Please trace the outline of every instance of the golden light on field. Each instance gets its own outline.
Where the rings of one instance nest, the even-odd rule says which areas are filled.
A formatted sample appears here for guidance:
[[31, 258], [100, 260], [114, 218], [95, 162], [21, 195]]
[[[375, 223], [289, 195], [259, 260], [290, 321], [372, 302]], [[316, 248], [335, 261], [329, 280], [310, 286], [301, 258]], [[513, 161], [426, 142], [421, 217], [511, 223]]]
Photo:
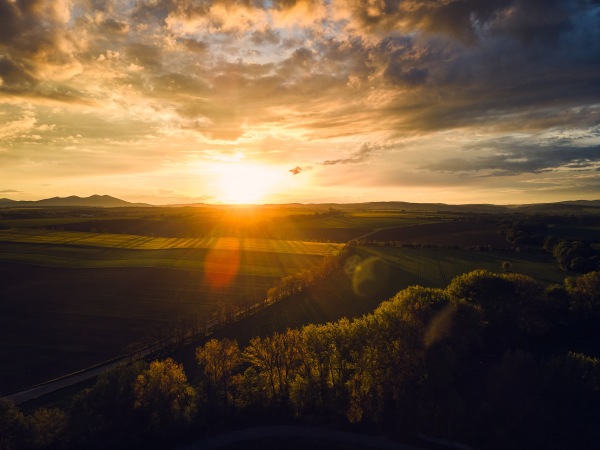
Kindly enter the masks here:
[[263, 166], [245, 163], [235, 163], [221, 166], [216, 170], [219, 174], [219, 198], [223, 203], [234, 204], [249, 204], [260, 203], [264, 201], [265, 196], [275, 193], [282, 180], [282, 176], [276, 170]]

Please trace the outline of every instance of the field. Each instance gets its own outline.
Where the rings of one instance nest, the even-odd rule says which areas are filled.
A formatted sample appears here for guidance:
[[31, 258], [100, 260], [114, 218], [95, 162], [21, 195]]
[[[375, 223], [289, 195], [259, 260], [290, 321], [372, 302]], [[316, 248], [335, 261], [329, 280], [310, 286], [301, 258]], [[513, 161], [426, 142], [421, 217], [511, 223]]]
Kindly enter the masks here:
[[427, 244], [451, 247], [487, 246], [498, 249], [508, 248], [512, 245], [499, 235], [497, 227], [495, 223], [454, 221], [452, 222], [420, 224], [402, 227], [392, 227], [378, 231], [370, 235], [368, 239], [379, 241], [394, 241], [406, 244]]
[[185, 239], [37, 230], [1, 230], [0, 235], [0, 342], [0, 359], [4, 362], [0, 377], [0, 395], [14, 391], [117, 356], [137, 346], [152, 342], [183, 321], [207, 318], [219, 308], [242, 302], [253, 297], [262, 300], [266, 291], [283, 276], [319, 265], [324, 256], [338, 250], [338, 246], [324, 243], [228, 238]]
[[[113, 208], [22, 210], [0, 210], [0, 360], [6, 363], [0, 374], [0, 395], [98, 363], [160, 338], [184, 321], [208, 319], [216, 310], [262, 298], [281, 277], [320, 265], [324, 256], [336, 254], [350, 240], [363, 239], [373, 245], [358, 245], [344, 267], [326, 279], [244, 321], [216, 333], [243, 340], [309, 323], [319, 323], [365, 314], [404, 287], [416, 284], [442, 288], [455, 276], [479, 268], [499, 272], [507, 261], [511, 271], [527, 274], [546, 284], [562, 282], [570, 273], [560, 271], [548, 253], [516, 252], [498, 233], [503, 216], [377, 209], [371, 210], [314, 205], [274, 205], [255, 208], [239, 207]], [[571, 226], [556, 226], [554, 231], [565, 236], [580, 232]], [[597, 227], [588, 225], [589, 236], [597, 236]]]
[[354, 266], [365, 264], [374, 268], [368, 284], [362, 286], [348, 266], [338, 271], [329, 278], [290, 299], [274, 305], [256, 315], [216, 333], [217, 337], [235, 338], [244, 343], [256, 335], [267, 336], [274, 332], [313, 323], [324, 323], [346, 317], [357, 317], [372, 311], [382, 301], [391, 297], [400, 290], [412, 285], [419, 285], [444, 288], [454, 277], [476, 269], [483, 269], [495, 272], [502, 272], [502, 264], [505, 260], [511, 264], [511, 272], [527, 274], [545, 285], [563, 282], [564, 278], [573, 274], [559, 269], [553, 262], [550, 255], [539, 253], [500, 251], [482, 251], [451, 249], [400, 248], [360, 246], [355, 249]]
[[502, 265], [505, 261], [510, 263], [510, 272], [526, 274], [545, 284], [561, 283], [569, 274], [557, 267], [550, 254], [530, 252], [458, 250], [454, 249], [401, 248], [379, 247], [360, 247], [359, 251], [363, 258], [369, 256], [379, 258], [391, 267], [395, 274], [405, 285], [418, 284], [435, 287], [444, 287], [455, 277], [463, 273], [476, 269], [482, 269], [497, 272], [503, 272]]
[[379, 211], [341, 210], [315, 205], [269, 205], [257, 207], [185, 207], [173, 208], [103, 209], [44, 211], [18, 211], [0, 214], [0, 228], [11, 228], [98, 233], [121, 234], [151, 237], [182, 238], [207, 238], [230, 237], [304, 241], [318, 241], [343, 243], [381, 228], [405, 226], [448, 220], [443, 216], [429, 212], [409, 213], [398, 211]]

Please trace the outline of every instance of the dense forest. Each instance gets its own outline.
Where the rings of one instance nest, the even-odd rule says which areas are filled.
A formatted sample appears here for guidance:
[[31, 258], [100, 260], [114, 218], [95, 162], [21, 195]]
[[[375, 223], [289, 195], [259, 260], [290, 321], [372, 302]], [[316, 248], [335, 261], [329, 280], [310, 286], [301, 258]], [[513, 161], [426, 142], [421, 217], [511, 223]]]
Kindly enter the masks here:
[[255, 337], [242, 349], [234, 339], [210, 340], [196, 350], [201, 376], [189, 382], [182, 365], [169, 358], [148, 363], [140, 362], [105, 372], [92, 387], [80, 392], [67, 410], [41, 408], [26, 415], [8, 401], [0, 399], [0, 449], [41, 448], [167, 448], [228, 429], [261, 424], [284, 423], [316, 424], [359, 431], [383, 433], [396, 437], [423, 435], [458, 441], [480, 449], [526, 448], [531, 449], [597, 448], [600, 435], [600, 361], [597, 357], [598, 327], [600, 323], [600, 272], [567, 278], [563, 284], [546, 287], [523, 275], [511, 273], [498, 274], [479, 270], [455, 278], [445, 289], [408, 287], [362, 318], [287, 330], [264, 338]]

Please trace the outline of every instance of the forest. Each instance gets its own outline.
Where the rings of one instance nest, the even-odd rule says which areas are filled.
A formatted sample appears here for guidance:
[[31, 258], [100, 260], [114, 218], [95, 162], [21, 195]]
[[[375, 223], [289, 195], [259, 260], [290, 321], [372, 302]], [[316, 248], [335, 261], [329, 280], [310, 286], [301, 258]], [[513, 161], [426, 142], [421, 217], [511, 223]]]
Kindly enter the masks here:
[[210, 339], [195, 351], [198, 377], [188, 380], [184, 366], [171, 358], [135, 363], [103, 373], [94, 385], [80, 392], [67, 408], [40, 408], [24, 413], [6, 399], [0, 400], [0, 448], [172, 448], [231, 428], [284, 423], [325, 426], [367, 433], [385, 434], [400, 440], [417, 436], [437, 437], [483, 449], [528, 448], [562, 449], [566, 448], [593, 449], [600, 438], [600, 361], [597, 357], [600, 319], [600, 272], [590, 272], [547, 287], [525, 275], [477, 270], [454, 278], [445, 288], [407, 287], [365, 316], [287, 330], [239, 344], [233, 339]]

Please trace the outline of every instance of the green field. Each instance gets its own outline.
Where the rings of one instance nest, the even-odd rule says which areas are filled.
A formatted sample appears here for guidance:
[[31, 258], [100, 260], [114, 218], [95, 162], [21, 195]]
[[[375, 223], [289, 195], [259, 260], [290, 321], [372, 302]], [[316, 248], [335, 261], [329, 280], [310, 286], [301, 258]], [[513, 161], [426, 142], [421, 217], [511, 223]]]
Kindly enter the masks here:
[[502, 265], [505, 260], [511, 265], [509, 271], [528, 275], [545, 284], [560, 283], [570, 274], [559, 268], [550, 254], [533, 252], [459, 250], [449, 249], [398, 248], [384, 247], [359, 247], [357, 251], [364, 257], [371, 256], [380, 258], [391, 266], [396, 274], [406, 285], [415, 284], [437, 287], [444, 287], [456, 276], [475, 269], [483, 269], [495, 272], [502, 272]]
[[43, 244], [52, 244], [114, 248], [138, 250], [191, 249], [201, 249], [255, 251], [295, 254], [320, 255], [331, 255], [343, 246], [338, 244], [270, 239], [228, 237], [176, 238], [153, 237], [134, 235], [84, 232], [56, 231], [20, 229], [9, 229], [0, 231], [0, 242], [13, 242]]
[[58, 267], [83, 268], [164, 268], [206, 272], [227, 273], [256, 276], [279, 277], [305, 269], [321, 262], [322, 256], [311, 254], [274, 252], [262, 252], [243, 250], [218, 250], [197, 248], [185, 249], [143, 250], [134, 250], [115, 248], [101, 248], [58, 245], [47, 245], [20, 243], [5, 243], [0, 246], [0, 262], [11, 263], [22, 263]]
[[264, 298], [267, 290], [278, 282], [281, 277], [320, 265], [324, 256], [338, 251], [339, 246], [321, 243], [231, 238], [184, 239], [36, 230], [1, 230], [0, 236], [0, 360], [4, 362], [0, 376], [0, 396], [117, 356], [137, 346], [153, 342], [165, 335], [176, 326], [195, 320], [208, 320], [217, 309]]
[[527, 274], [545, 285], [563, 282], [565, 277], [576, 274], [560, 270], [549, 255], [541, 253], [498, 251], [487, 252], [470, 250], [443, 249], [400, 248], [360, 246], [355, 249], [356, 264], [377, 262], [371, 290], [357, 292], [354, 273], [350, 270], [339, 270], [326, 280], [287, 300], [276, 304], [254, 316], [218, 332], [215, 336], [234, 338], [244, 343], [256, 335], [267, 336], [274, 332], [313, 323], [323, 323], [345, 317], [356, 317], [372, 311], [383, 301], [393, 296], [400, 290], [412, 285], [419, 285], [444, 288], [456, 276], [479, 268], [495, 272], [502, 272], [502, 262], [507, 261], [511, 264], [510, 272]]

